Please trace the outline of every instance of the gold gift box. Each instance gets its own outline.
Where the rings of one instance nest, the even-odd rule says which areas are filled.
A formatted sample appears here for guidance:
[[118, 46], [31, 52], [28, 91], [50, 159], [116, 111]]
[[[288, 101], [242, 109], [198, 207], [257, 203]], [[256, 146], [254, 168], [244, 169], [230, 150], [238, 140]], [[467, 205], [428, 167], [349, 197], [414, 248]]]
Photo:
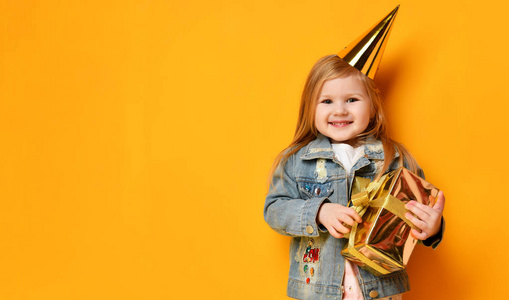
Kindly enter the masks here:
[[414, 200], [431, 207], [435, 204], [439, 190], [423, 179], [403, 167], [386, 174], [379, 179], [372, 182], [367, 178], [356, 177], [353, 185], [351, 202], [364, 221], [351, 227], [348, 243], [341, 252], [342, 255], [362, 268], [378, 276], [404, 269], [418, 240], [410, 236], [411, 229], [416, 227], [404, 216], [407, 211], [405, 205], [408, 201]]

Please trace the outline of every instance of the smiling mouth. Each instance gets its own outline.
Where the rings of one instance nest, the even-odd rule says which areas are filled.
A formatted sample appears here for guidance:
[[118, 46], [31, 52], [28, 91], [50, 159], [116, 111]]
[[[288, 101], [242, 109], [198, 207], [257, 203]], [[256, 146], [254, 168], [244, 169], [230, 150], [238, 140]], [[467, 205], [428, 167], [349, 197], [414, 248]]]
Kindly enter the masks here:
[[329, 124], [333, 125], [331, 126], [336, 126], [340, 127], [348, 125], [354, 122], [350, 122], [350, 121], [348, 122], [329, 122]]

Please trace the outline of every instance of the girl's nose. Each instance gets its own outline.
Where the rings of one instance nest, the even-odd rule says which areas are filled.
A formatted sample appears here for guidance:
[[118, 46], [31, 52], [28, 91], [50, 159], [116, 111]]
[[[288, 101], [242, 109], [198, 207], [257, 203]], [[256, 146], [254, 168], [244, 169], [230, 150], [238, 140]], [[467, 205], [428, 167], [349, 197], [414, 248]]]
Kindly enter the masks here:
[[339, 103], [341, 104], [337, 104], [334, 108], [334, 112], [333, 110], [334, 115], [346, 115], [347, 113], [347, 111], [344, 105], [342, 104], [344, 103]]

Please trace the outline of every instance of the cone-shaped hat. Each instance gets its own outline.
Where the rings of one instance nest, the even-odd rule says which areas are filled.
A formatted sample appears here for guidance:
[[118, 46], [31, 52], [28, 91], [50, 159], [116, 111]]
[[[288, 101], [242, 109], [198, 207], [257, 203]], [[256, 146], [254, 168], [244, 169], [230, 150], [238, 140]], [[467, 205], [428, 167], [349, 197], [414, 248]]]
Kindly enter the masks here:
[[338, 53], [338, 56], [373, 80], [377, 71], [395, 19], [399, 8], [399, 4], [396, 8], [380, 21], [358, 38]]

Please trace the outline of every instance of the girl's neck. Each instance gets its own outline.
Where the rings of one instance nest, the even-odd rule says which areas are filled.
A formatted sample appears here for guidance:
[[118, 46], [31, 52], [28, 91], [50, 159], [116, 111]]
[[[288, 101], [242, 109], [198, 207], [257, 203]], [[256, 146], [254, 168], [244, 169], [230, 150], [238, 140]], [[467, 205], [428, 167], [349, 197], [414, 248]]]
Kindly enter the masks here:
[[346, 141], [340, 142], [336, 142], [330, 139], [331, 144], [347, 144], [354, 148], [356, 148], [362, 145], [363, 143], [363, 141], [359, 138], [354, 138], [356, 139], [351, 139]]

